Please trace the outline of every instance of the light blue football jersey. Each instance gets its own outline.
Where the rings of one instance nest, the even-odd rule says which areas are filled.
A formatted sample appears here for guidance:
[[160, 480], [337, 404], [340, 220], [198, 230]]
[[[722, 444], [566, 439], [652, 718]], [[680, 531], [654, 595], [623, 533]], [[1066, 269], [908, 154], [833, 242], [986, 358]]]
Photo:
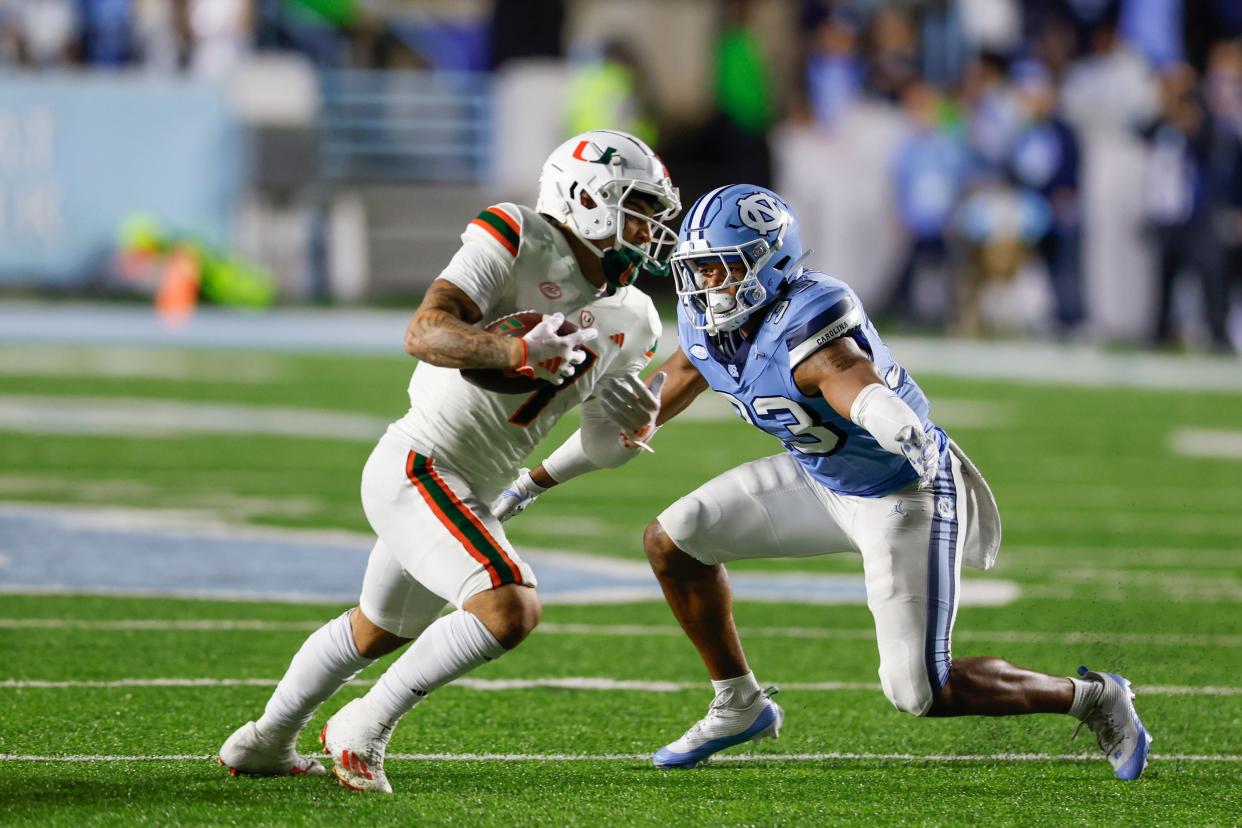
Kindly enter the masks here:
[[[729, 398], [743, 420], [778, 438], [815, 479], [836, 493], [874, 498], [907, 486], [918, 477], [906, 459], [884, 450], [870, 433], [839, 414], [820, 396], [807, 396], [798, 389], [793, 377], [794, 367], [831, 340], [850, 335], [871, 358], [884, 382], [910, 406], [923, 423], [924, 430], [935, 435], [943, 451], [948, 437], [930, 420], [930, 402], [915, 381], [895, 361], [866, 314], [856, 294], [844, 282], [815, 271], [804, 271], [772, 304], [756, 333], [747, 340], [734, 332], [729, 343], [720, 343], [689, 323], [690, 316], [698, 314], [697, 323], [702, 324], [702, 317], [692, 305], [678, 303], [678, 322], [682, 350], [715, 391]], [[731, 354], [727, 345], [736, 343]]]

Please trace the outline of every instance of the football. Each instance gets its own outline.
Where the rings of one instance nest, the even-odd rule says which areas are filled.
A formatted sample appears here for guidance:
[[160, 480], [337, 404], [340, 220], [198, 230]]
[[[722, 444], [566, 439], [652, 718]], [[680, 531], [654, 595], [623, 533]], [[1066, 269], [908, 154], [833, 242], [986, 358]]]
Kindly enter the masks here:
[[[513, 370], [505, 369], [460, 369], [461, 376], [470, 383], [485, 390], [497, 393], [512, 394], [530, 393], [546, 385], [551, 385], [543, 380], [529, 378]], [[503, 316], [487, 324], [484, 329], [490, 332], [513, 337], [523, 337], [542, 320], [543, 314], [534, 310], [526, 310]], [[559, 335], [564, 336], [577, 330], [577, 325], [565, 320], [557, 331]]]

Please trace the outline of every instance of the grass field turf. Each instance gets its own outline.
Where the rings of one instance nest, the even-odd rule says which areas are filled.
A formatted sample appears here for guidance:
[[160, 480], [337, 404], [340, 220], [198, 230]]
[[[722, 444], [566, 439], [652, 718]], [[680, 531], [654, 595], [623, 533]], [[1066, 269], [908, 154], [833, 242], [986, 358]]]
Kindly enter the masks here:
[[[2, 596], [0, 644], [0, 754], [11, 756], [185, 756], [191, 760], [0, 762], [0, 822], [33, 824], [219, 822], [284, 824], [347, 820], [425, 824], [619, 824], [893, 822], [1136, 822], [1237, 824], [1242, 809], [1242, 697], [1201, 691], [1242, 685], [1242, 520], [1242, 463], [1180, 456], [1167, 450], [1173, 428], [1238, 428], [1239, 394], [1055, 388], [920, 376], [933, 401], [985, 402], [997, 417], [971, 428], [946, 424], [987, 475], [1001, 504], [1007, 539], [996, 575], [1019, 582], [1024, 596], [1009, 607], [961, 609], [955, 654], [997, 654], [1034, 668], [1067, 675], [1081, 662], [1135, 679], [1156, 756], [1232, 757], [1211, 762], [1156, 758], [1140, 783], [1118, 784], [1086, 733], [1071, 743], [1072, 721], [1059, 717], [921, 721], [895, 713], [877, 689], [793, 689], [814, 682], [875, 683], [876, 653], [863, 606], [738, 605], [751, 659], [759, 679], [788, 686], [778, 698], [789, 713], [781, 741], [733, 751], [755, 759], [680, 773], [655, 772], [641, 757], [678, 735], [706, 708], [709, 690], [443, 689], [411, 715], [393, 737], [393, 754], [616, 756], [595, 760], [394, 760], [389, 768], [398, 796], [379, 799], [351, 795], [329, 779], [233, 780], [208, 759], [235, 725], [259, 713], [270, 687], [20, 687], [11, 682], [182, 678], [275, 680], [309, 628], [342, 607], [98, 597]], [[0, 500], [190, 509], [263, 524], [364, 530], [356, 484], [370, 444], [354, 440], [191, 435], [127, 438], [0, 432]], [[0, 375], [0, 394], [172, 400], [349, 411], [389, 418], [401, 414], [410, 363], [404, 359], [175, 352], [156, 371], [130, 351], [96, 349], [77, 366], [73, 350], [30, 348], [32, 371]], [[673, 423], [659, 436], [656, 455], [553, 492], [511, 525], [515, 543], [635, 558], [640, 527], [673, 499], [719, 471], [776, 449], [776, 444], [735, 421]], [[521, 649], [473, 675], [483, 679], [581, 677], [701, 683], [701, 668], [662, 604], [547, 608], [544, 625]], [[92, 624], [121, 619], [237, 619], [276, 622], [276, 630], [92, 629]], [[739, 568], [858, 572], [857, 557], [841, 555], [801, 561], [748, 562]], [[324, 718], [365, 688], [358, 686], [329, 701], [302, 738], [308, 751]], [[1086, 760], [948, 760], [946, 756], [1081, 755]], [[611, 624], [659, 626], [659, 635], [616, 634]], [[802, 754], [863, 754], [864, 758], [782, 760]], [[82, 621], [72, 629], [31, 626], [37, 619]], [[786, 628], [819, 629], [825, 637], [805, 638]]]

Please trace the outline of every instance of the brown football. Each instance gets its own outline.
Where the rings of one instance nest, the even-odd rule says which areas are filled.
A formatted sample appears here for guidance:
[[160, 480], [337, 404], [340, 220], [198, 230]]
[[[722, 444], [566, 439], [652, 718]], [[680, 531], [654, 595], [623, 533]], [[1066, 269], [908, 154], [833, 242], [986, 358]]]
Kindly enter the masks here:
[[[461, 376], [470, 383], [491, 392], [507, 394], [526, 394], [550, 384], [542, 380], [532, 379], [512, 370], [504, 369], [460, 369]], [[484, 329], [491, 332], [514, 337], [523, 337], [542, 320], [543, 314], [533, 310], [517, 312], [497, 319], [487, 324]], [[567, 320], [558, 329], [558, 335], [564, 336], [577, 330], [577, 326]]]

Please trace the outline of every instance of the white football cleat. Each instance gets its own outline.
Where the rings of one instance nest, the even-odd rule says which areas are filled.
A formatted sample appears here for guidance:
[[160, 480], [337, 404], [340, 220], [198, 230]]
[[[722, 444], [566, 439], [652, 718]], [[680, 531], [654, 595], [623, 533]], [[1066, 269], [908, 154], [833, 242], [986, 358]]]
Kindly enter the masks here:
[[1095, 734], [1098, 744], [1107, 756], [1118, 779], [1131, 781], [1140, 777], [1146, 767], [1152, 738], [1141, 722], [1133, 704], [1134, 695], [1129, 681], [1117, 674], [1088, 671], [1085, 666], [1079, 668], [1079, 674], [1084, 680], [1101, 682], [1102, 688], [1096, 703], [1083, 719], [1079, 727], [1086, 726]]
[[229, 769], [231, 775], [274, 776], [325, 776], [327, 772], [324, 766], [315, 758], [298, 754], [293, 742], [274, 741], [265, 739], [257, 728], [255, 722], [250, 721], [236, 730], [221, 747], [217, 758], [219, 763]]
[[777, 738], [784, 719], [784, 710], [771, 699], [780, 689], [771, 687], [761, 691], [747, 707], [735, 708], [728, 706], [733, 698], [733, 690], [724, 690], [714, 698], [705, 717], [691, 727], [680, 739], [661, 748], [652, 758], [653, 764], [662, 768], [693, 768], [717, 752], [748, 741], [760, 741], [766, 738]]
[[380, 721], [362, 697], [348, 703], [329, 719], [321, 731], [320, 740], [324, 747], [324, 753], [332, 756], [334, 773], [342, 785], [357, 791], [370, 791], [392, 794], [392, 789], [384, 770], [384, 757], [394, 726]]

